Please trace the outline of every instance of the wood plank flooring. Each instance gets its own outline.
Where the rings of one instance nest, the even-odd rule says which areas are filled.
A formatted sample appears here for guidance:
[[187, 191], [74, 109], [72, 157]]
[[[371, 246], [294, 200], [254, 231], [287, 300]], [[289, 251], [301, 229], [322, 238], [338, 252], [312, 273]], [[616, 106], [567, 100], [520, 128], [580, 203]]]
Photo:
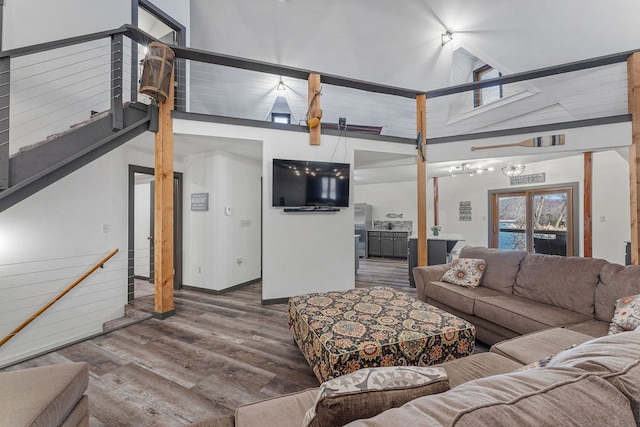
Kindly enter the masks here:
[[[10, 370], [74, 361], [86, 361], [90, 368], [89, 390], [90, 426], [180, 426], [203, 419], [233, 413], [237, 406], [270, 397], [318, 386], [318, 382], [287, 329], [287, 304], [261, 305], [261, 283], [256, 283], [220, 296], [185, 290], [175, 292], [176, 315], [162, 321], [150, 319], [62, 349], [5, 369]], [[415, 296], [415, 289], [408, 287], [407, 260], [377, 259], [362, 259], [356, 278], [356, 287], [392, 285]], [[152, 311], [153, 296], [137, 299], [134, 304], [137, 309]]]

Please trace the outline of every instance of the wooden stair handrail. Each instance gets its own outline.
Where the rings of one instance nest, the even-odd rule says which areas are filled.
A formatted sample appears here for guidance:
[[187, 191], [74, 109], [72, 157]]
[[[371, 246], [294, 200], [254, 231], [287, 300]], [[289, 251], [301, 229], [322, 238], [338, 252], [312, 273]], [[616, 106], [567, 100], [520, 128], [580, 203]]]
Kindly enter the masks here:
[[55, 297], [26, 320], [0, 341], [0, 346], [4, 345], [5, 343], [23, 329], [45, 311], [85, 279], [96, 270], [102, 266], [120, 250], [117, 248], [109, 254], [80, 277]]

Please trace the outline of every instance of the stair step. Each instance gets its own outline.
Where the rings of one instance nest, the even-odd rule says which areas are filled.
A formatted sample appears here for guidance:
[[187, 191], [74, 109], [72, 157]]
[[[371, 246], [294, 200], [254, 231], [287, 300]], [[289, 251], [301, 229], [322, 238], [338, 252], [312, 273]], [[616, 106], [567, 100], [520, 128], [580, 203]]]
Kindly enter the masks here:
[[103, 324], [103, 332], [107, 332], [122, 328], [148, 319], [152, 317], [151, 313], [140, 310], [133, 308], [129, 305], [125, 305], [125, 315], [120, 318], [114, 319]]

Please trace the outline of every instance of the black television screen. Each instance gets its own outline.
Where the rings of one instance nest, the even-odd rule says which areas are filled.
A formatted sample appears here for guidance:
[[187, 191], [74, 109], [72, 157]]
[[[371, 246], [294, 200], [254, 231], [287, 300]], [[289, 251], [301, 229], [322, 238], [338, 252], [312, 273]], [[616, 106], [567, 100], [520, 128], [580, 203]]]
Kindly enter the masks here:
[[295, 160], [273, 159], [272, 206], [277, 207], [348, 207], [349, 199], [349, 187], [350, 165], [343, 163]]

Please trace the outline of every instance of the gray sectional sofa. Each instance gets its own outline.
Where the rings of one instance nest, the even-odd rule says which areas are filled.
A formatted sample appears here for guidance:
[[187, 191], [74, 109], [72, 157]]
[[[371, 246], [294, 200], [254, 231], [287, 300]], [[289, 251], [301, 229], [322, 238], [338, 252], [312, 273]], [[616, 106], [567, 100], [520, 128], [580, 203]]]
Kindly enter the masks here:
[[460, 286], [441, 281], [442, 276], [450, 268], [449, 264], [414, 268], [413, 272], [416, 284], [418, 298], [467, 320], [475, 325], [477, 339], [491, 345], [521, 335], [556, 327], [562, 327], [596, 337], [606, 335], [614, 312], [617, 299], [631, 295], [640, 294], [640, 266], [621, 266], [601, 259], [532, 254], [522, 251], [505, 251], [482, 247], [466, 246], [460, 252], [460, 258], [477, 258], [486, 260], [486, 267], [479, 286], [474, 288]]
[[20, 427], [24, 426], [39, 427], [52, 427], [56, 426], [71, 427], [84, 427], [89, 425], [89, 415], [88, 398], [85, 393], [88, 386], [89, 377], [87, 364], [83, 362], [75, 362], [50, 365], [4, 372], [0, 373], [0, 427]]
[[[551, 426], [640, 427], [640, 330], [596, 338], [564, 328], [552, 328], [506, 341], [492, 347], [490, 352], [480, 353], [432, 366], [446, 371], [449, 390], [443, 391], [433, 390], [404, 404], [384, 410], [379, 409], [377, 415], [363, 418], [357, 417], [358, 410], [371, 411], [367, 406], [371, 401], [380, 402], [380, 397], [372, 397], [371, 393], [379, 393], [380, 390], [347, 393], [351, 407], [344, 410], [356, 416], [348, 426], [388, 427], [422, 425], [427, 426], [486, 427], [509, 426]], [[320, 389], [316, 388], [241, 406], [234, 416], [205, 420], [194, 425], [198, 427], [222, 427], [301, 426], [308, 410], [315, 406]], [[545, 367], [530, 368], [529, 364], [540, 359], [549, 359]], [[341, 419], [328, 425], [343, 425], [345, 420]], [[341, 416], [334, 407], [333, 414], [338, 420]]]

